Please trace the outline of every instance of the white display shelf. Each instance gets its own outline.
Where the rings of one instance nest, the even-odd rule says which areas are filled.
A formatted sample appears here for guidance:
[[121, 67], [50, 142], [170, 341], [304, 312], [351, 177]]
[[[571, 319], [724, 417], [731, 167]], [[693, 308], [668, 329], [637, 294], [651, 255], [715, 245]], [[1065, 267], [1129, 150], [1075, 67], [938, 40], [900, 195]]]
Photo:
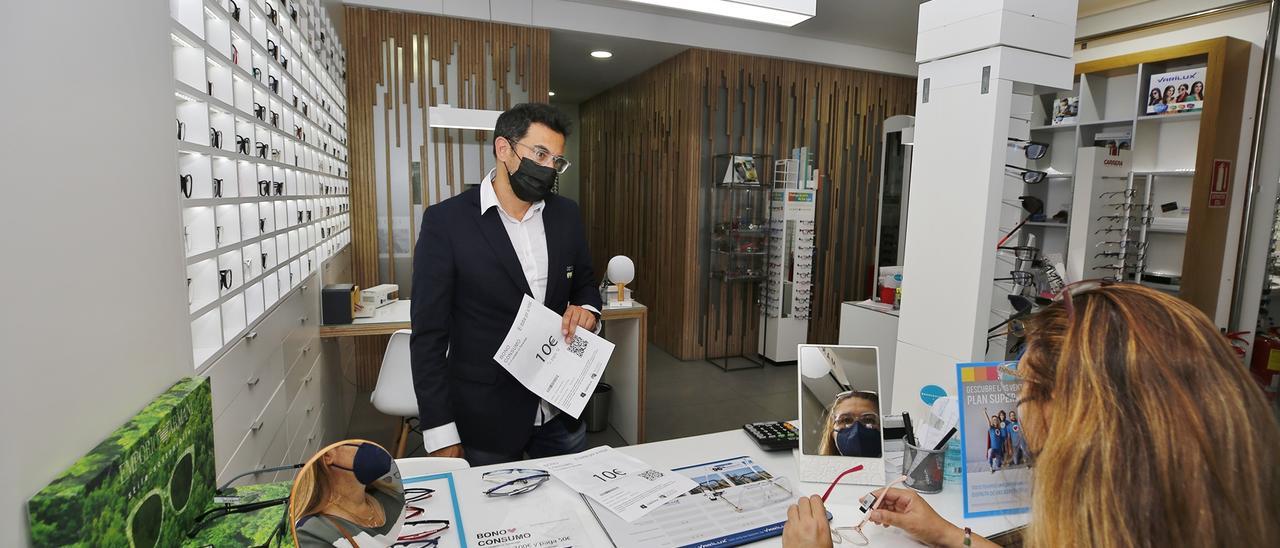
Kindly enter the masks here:
[[1146, 228], [1147, 232], [1178, 234], [1187, 234], [1188, 221], [1185, 219], [1167, 219], [1157, 218]]
[[1202, 111], [1194, 111], [1183, 113], [1155, 115], [1146, 115], [1138, 117], [1137, 120], [1140, 123], [1157, 123], [1183, 121], [1198, 119], [1202, 117]]
[[1078, 125], [1082, 127], [1112, 125], [1130, 125], [1136, 120], [1133, 118], [1117, 118], [1113, 119], [1099, 120], [1092, 121], [1080, 122]]
[[1149, 175], [1159, 177], [1193, 177], [1195, 173], [1194, 169], [1178, 169], [1176, 170], [1135, 170], [1132, 172], [1136, 175]]
[[[238, 0], [239, 21], [228, 10], [230, 0], [170, 0], [176, 119], [186, 130], [177, 143], [179, 176], [190, 176], [189, 198], [181, 194], [194, 367], [202, 371], [265, 317], [324, 262], [350, 244], [349, 180], [345, 88], [336, 83], [342, 66], [325, 60], [345, 58], [335, 39], [319, 45], [317, 35], [337, 36], [317, 0]], [[236, 137], [248, 139], [249, 153], [241, 152]], [[267, 10], [278, 10], [278, 24], [270, 23]]]
[[1025, 226], [1031, 227], [1054, 228], [1060, 228], [1064, 229], [1069, 227], [1069, 223], [1045, 222], [1027, 222]]
[[1069, 130], [1073, 130], [1077, 127], [1078, 123], [1068, 123], [1066, 124], [1031, 126], [1031, 131], [1036, 132], [1052, 132]]

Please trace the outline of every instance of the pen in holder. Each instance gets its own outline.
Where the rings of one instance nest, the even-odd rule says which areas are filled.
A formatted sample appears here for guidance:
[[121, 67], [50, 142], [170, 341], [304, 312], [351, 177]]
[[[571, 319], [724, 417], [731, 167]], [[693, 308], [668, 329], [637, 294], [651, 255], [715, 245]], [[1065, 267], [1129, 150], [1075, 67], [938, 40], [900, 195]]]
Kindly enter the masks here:
[[943, 471], [945, 467], [946, 446], [939, 450], [920, 448], [904, 440], [903, 475], [907, 477], [905, 485], [921, 493], [931, 494], [941, 492], [943, 487]]

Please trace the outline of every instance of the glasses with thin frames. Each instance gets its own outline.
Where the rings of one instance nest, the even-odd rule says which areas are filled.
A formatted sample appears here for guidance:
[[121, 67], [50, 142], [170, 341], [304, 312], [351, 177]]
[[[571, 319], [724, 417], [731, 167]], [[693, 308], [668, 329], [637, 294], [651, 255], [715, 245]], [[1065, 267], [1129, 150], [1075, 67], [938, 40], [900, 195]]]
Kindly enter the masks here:
[[1126, 190], [1114, 191], [1101, 193], [1097, 196], [1101, 199], [1110, 199], [1119, 197], [1130, 198], [1136, 195], [1136, 189], [1124, 189]]
[[180, 190], [185, 198], [191, 198], [193, 189], [193, 176], [189, 174], [179, 175], [180, 185]]
[[1048, 174], [1043, 171], [1027, 169], [1009, 164], [1005, 164], [1006, 174], [1012, 171], [1019, 173], [1023, 182], [1027, 184], [1036, 184], [1041, 183], [1047, 178]]
[[907, 476], [901, 476], [881, 489], [878, 497], [873, 494], [874, 502], [867, 506], [864, 496], [863, 505], [869, 509], [856, 526], [832, 527], [831, 532], [832, 542], [838, 544], [846, 541], [859, 546], [866, 546], [871, 543], [863, 531], [863, 527], [868, 523], [871, 513], [879, 508], [888, 490], [896, 486], [904, 484], [908, 480]]
[[512, 139], [512, 143], [526, 148], [530, 150], [532, 154], [531, 160], [540, 165], [551, 167], [556, 170], [558, 174], [563, 174], [572, 164], [563, 156], [551, 154], [548, 150], [540, 146], [532, 147]]
[[1049, 149], [1050, 145], [1045, 143], [1008, 137], [1009, 146], [1015, 148], [1019, 148], [1023, 150], [1025, 158], [1033, 160], [1038, 160], [1044, 158]]
[[997, 249], [1011, 253], [1016, 259], [1028, 261], [1033, 261], [1037, 259], [1040, 251], [1038, 248], [1031, 246], [1002, 246]]
[[997, 278], [993, 281], [999, 282], [1003, 282], [1005, 281], [1012, 282], [1016, 285], [1024, 286], [1029, 285], [1034, 281], [1034, 275], [1032, 272], [1019, 270], [1014, 270], [1009, 273], [1009, 277]]
[[482, 492], [487, 496], [492, 497], [514, 496], [530, 492], [549, 480], [551, 476], [546, 470], [514, 468], [489, 471], [482, 475], [483, 481], [497, 485]]

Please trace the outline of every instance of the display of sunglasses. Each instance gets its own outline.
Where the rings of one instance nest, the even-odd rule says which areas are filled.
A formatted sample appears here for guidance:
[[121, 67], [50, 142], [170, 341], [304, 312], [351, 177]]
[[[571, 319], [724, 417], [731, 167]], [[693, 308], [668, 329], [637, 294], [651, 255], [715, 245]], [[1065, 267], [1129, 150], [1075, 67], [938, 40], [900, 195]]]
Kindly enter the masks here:
[[265, 120], [266, 112], [267, 110], [265, 106], [259, 103], [255, 102], [253, 111], [255, 116], [261, 120]]
[[1017, 259], [1031, 261], [1037, 258], [1040, 250], [1038, 248], [1030, 246], [1003, 246], [998, 248], [1000, 250], [1012, 253]]
[[1009, 164], [1005, 164], [1006, 174], [1007, 174], [1011, 171], [1019, 173], [1023, 182], [1027, 184], [1037, 184], [1043, 182], [1046, 178], [1048, 174], [1044, 171], [1032, 170], [1016, 166]]
[[997, 282], [1012, 282], [1016, 285], [1030, 285], [1034, 279], [1034, 273], [1029, 271], [1016, 270], [1009, 272], [1009, 277], [993, 279]]
[[1136, 217], [1128, 215], [1105, 215], [1097, 218], [1098, 221], [1119, 222], [1129, 220], [1139, 224], [1148, 225], [1154, 220], [1154, 217], [1148, 216], [1138, 216]]
[[270, 90], [274, 93], [279, 94], [279, 80], [274, 76], [268, 76], [268, 86]]
[[1108, 227], [1095, 230], [1094, 234], [1105, 234], [1122, 232], [1129, 233], [1138, 232], [1142, 229], [1139, 227], [1131, 227], [1127, 228], [1117, 227]]
[[219, 178], [213, 178], [212, 180], [213, 196], [216, 198], [222, 198], [223, 179]]
[[231, 289], [233, 282], [233, 271], [230, 269], [220, 269], [219, 274], [220, 286], [224, 289]]
[[238, 152], [246, 155], [250, 154], [250, 139], [237, 134], [236, 137], [236, 144]]
[[222, 142], [223, 134], [221, 131], [214, 128], [210, 128], [210, 141], [212, 147], [222, 149]]
[[177, 121], [177, 138], [180, 140], [184, 139], [185, 135], [185, 123], [179, 119], [175, 121]]
[[180, 189], [185, 198], [191, 198], [193, 189], [193, 176], [189, 174], [179, 175]]
[[270, 147], [266, 144], [258, 141], [255, 145], [256, 150], [259, 157], [264, 159], [267, 158], [267, 152]]
[[284, 194], [285, 183], [282, 181], [274, 181], [273, 186], [275, 195], [279, 196]]
[[268, 12], [267, 16], [272, 22], [274, 24], [278, 25], [278, 11], [274, 7], [270, 5], [265, 5]]
[[1113, 258], [1130, 257], [1140, 261], [1144, 259], [1145, 254], [1141, 252], [1134, 253], [1118, 251], [1111, 251], [1107, 252], [1103, 252], [1095, 253], [1094, 258]]
[[1119, 240], [1115, 241], [1102, 241], [1095, 244], [1095, 248], [1106, 246], [1115, 246], [1142, 250], [1146, 249], [1148, 242], [1131, 240]]
[[269, 196], [270, 192], [270, 180], [259, 180], [257, 184], [258, 184], [258, 195], [264, 197]]
[[237, 3], [233, 0], [229, 0], [231, 7], [231, 14], [234, 20], [240, 21], [240, 15], [241, 13], [240, 8]]
[[1033, 160], [1042, 159], [1048, 152], [1050, 145], [1046, 143], [1032, 141], [1008, 137], [1009, 146], [1015, 148], [1019, 148], [1023, 150], [1025, 158]]

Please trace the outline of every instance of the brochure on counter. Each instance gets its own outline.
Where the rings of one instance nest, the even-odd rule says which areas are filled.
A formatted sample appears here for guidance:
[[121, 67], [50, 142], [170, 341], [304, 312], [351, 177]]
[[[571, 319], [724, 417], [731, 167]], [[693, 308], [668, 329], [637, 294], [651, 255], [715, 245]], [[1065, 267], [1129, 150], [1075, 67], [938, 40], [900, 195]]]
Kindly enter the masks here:
[[680, 475], [658, 470], [639, 460], [623, 454], [608, 446], [602, 446], [580, 453], [557, 458], [545, 462], [541, 465], [553, 476], [627, 522], [633, 522], [697, 486], [692, 480]]
[[524, 386], [538, 396], [574, 418], [578, 418], [601, 378], [615, 345], [588, 330], [579, 328], [575, 331], [572, 341], [566, 343], [562, 334], [562, 317], [526, 294], [514, 322], [494, 359]]
[[405, 524], [400, 532], [400, 539], [413, 538], [415, 534], [425, 534], [440, 525], [435, 520], [448, 520], [448, 527], [442, 534], [429, 536], [436, 539], [435, 548], [463, 548], [467, 546], [466, 535], [453, 475], [449, 473], [437, 474], [402, 478], [406, 497]]
[[618, 548], [728, 547], [737, 546], [781, 535], [786, 520], [788, 507], [798, 496], [788, 478], [775, 476], [754, 462], [752, 458], [744, 456], [675, 469], [674, 473], [691, 481], [696, 486], [639, 519], [629, 523], [595, 501], [587, 501], [594, 515], [614, 545]]
[[1001, 368], [1016, 368], [1016, 361], [957, 364], [958, 393], [961, 399], [960, 414], [963, 474], [964, 514], [966, 518], [1029, 512], [1031, 492], [1031, 476], [1029, 454], [1016, 408], [1022, 381]]

